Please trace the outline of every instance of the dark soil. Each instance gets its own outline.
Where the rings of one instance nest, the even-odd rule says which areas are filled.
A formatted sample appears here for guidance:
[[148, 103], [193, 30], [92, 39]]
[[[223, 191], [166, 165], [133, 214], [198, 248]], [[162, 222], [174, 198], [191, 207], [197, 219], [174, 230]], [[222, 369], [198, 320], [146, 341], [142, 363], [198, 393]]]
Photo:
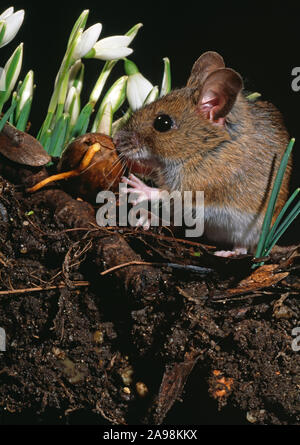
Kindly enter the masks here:
[[[251, 256], [227, 259], [214, 257], [209, 248], [189, 240], [179, 239], [161, 228], [149, 233], [128, 229], [119, 230], [99, 228], [95, 223], [93, 206], [83, 201], [76, 200], [56, 185], [30, 195], [23, 190], [30, 183], [34, 169], [25, 169], [3, 161], [0, 182], [0, 326], [6, 331], [6, 352], [0, 352], [0, 408], [2, 424], [200, 424], [299, 424], [300, 353], [292, 350], [293, 328], [299, 326], [300, 246], [276, 248], [264, 267], [253, 273]], [[131, 264], [102, 275], [103, 271], [127, 262]], [[203, 270], [186, 268], [187, 265], [207, 268]]]

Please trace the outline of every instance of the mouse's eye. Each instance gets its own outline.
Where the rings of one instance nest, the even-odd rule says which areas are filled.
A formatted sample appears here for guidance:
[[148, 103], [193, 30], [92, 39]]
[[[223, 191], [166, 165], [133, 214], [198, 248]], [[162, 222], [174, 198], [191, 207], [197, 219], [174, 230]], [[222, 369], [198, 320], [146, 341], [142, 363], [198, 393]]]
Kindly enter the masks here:
[[160, 132], [165, 132], [170, 130], [174, 125], [173, 119], [168, 115], [164, 114], [157, 116], [155, 120], [154, 121], [153, 125], [155, 129], [156, 130]]

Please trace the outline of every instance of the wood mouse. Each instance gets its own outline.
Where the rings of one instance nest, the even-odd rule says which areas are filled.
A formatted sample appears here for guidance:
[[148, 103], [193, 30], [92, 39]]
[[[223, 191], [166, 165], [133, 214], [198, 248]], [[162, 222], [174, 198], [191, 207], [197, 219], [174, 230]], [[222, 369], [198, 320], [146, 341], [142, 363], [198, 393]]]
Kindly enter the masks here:
[[[115, 135], [114, 140], [119, 153], [126, 161], [132, 173], [147, 175], [152, 178], [159, 188], [153, 196], [153, 190], [132, 174], [122, 180], [130, 186], [130, 190], [140, 194], [140, 200], [159, 195], [161, 189], [169, 191], [204, 191], [204, 233], [212, 242], [230, 245], [232, 250], [216, 252], [219, 256], [228, 256], [238, 254], [253, 253], [258, 242], [264, 217], [270, 194], [282, 155], [289, 141], [289, 136], [280, 113], [271, 103], [258, 100], [254, 102], [248, 100], [244, 91], [242, 78], [236, 71], [225, 67], [224, 60], [218, 53], [210, 51], [203, 54], [195, 63], [185, 87], [175, 90], [138, 110], [132, 116], [124, 128]], [[277, 217], [288, 196], [288, 188], [291, 171], [290, 159], [285, 175], [273, 218]]]

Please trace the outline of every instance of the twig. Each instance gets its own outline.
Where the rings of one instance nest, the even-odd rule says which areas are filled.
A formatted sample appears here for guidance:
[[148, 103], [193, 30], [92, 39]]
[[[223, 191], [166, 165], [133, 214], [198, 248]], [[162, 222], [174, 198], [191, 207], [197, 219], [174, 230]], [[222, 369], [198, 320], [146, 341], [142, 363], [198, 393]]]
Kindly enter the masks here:
[[[203, 244], [197, 242], [179, 238], [162, 235], [157, 234], [150, 231], [145, 231], [141, 234], [145, 236], [150, 236], [159, 239], [167, 241], [171, 241], [173, 242], [175, 241], [179, 243], [186, 244], [196, 247], [204, 249], [214, 250], [217, 247], [215, 246]], [[125, 228], [122, 228], [122, 231], [129, 233], [129, 235], [132, 234], [132, 230], [125, 230]], [[109, 227], [106, 228], [109, 229]], [[114, 227], [110, 228], [113, 229], [113, 228]]]
[[[8, 295], [22, 293], [22, 294], [27, 293], [43, 291], [58, 289], [67, 287], [68, 286], [64, 284], [60, 284], [62, 285], [43, 287], [39, 287], [23, 289], [17, 289], [4, 291], [0, 291], [0, 295]], [[84, 281], [80, 282], [72, 282], [72, 285], [76, 287], [83, 287], [90, 286], [90, 282]]]
[[276, 293], [274, 292], [262, 292], [260, 293], [255, 293], [242, 296], [237, 296], [213, 297], [211, 300], [211, 302], [216, 303], [224, 303], [222, 304], [232, 301], [234, 302], [239, 301], [248, 300], [248, 299], [260, 297], [264, 295], [274, 295], [275, 297]]
[[186, 265], [171, 263], [162, 263], [148, 262], [136, 261], [132, 261], [130, 262], [124, 263], [113, 267], [104, 271], [99, 274], [103, 276], [120, 269], [126, 267], [134, 265], [150, 266], [163, 267], [169, 267], [177, 269], [190, 270], [196, 272], [196, 273], [205, 274], [211, 273], [214, 270], [207, 268], [191, 265]]
[[152, 266], [155, 264], [150, 262], [135, 261], [131, 261], [131, 262], [124, 263], [110, 268], [100, 273], [101, 276], [103, 276], [112, 272], [128, 266], [135, 265]]
[[29, 223], [37, 230], [45, 236], [49, 236], [48, 237], [52, 236], [56, 237], [57, 236], [63, 235], [70, 232], [80, 231], [93, 232], [101, 229], [100, 228], [99, 226], [98, 229], [86, 228], [80, 228], [82, 227], [76, 228], [70, 228], [59, 232], [49, 233], [44, 232], [42, 229], [35, 224], [33, 222], [30, 218], [26, 218]]

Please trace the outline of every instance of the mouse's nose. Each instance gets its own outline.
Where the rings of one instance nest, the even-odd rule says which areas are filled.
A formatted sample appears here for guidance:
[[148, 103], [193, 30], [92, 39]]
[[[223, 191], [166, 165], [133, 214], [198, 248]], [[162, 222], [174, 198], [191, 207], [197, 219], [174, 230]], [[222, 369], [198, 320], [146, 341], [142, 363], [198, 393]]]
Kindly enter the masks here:
[[113, 138], [113, 142], [115, 145], [117, 152], [120, 153], [123, 151], [126, 145], [126, 132], [125, 132], [121, 130], [117, 132]]

